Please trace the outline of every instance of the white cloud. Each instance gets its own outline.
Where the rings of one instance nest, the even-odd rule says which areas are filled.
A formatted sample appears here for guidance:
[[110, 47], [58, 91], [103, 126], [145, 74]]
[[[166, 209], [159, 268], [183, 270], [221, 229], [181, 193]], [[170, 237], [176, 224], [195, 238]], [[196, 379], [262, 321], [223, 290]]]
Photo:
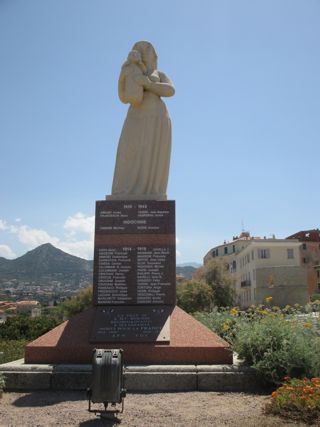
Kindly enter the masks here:
[[93, 259], [93, 239], [91, 240], [81, 240], [72, 242], [68, 241], [62, 241], [56, 246], [60, 249], [68, 253], [82, 258], [89, 259]]
[[42, 244], [47, 243], [51, 243], [54, 245], [58, 245], [59, 239], [55, 237], [49, 235], [45, 230], [32, 228], [27, 225], [14, 225], [10, 227], [10, 232], [17, 235], [19, 241], [29, 249], [32, 249]]
[[8, 245], [0, 244], [0, 256], [2, 256], [6, 258], [15, 258], [16, 256], [15, 254]]
[[79, 232], [82, 232], [93, 236], [94, 230], [94, 223], [95, 217], [93, 216], [85, 216], [83, 213], [79, 212], [74, 215], [68, 217], [64, 224], [64, 229], [68, 231], [71, 235], [73, 235]]
[[[34, 228], [19, 222], [13, 225], [7, 226], [5, 222], [1, 221], [0, 225], [4, 229], [8, 230], [11, 234], [15, 234], [20, 242], [28, 250], [34, 249], [38, 246], [46, 243], [50, 243], [56, 247], [70, 254], [88, 259], [93, 259], [94, 233], [94, 217], [86, 216], [80, 212], [68, 217], [64, 224], [63, 228], [66, 232], [59, 237], [50, 235], [46, 230]], [[12, 251], [10, 256], [9, 247], [6, 248], [5, 256], [13, 257], [14, 253]], [[83, 233], [87, 235], [84, 238]]]
[[8, 228], [6, 224], [6, 221], [0, 219], [0, 230], [6, 230]]

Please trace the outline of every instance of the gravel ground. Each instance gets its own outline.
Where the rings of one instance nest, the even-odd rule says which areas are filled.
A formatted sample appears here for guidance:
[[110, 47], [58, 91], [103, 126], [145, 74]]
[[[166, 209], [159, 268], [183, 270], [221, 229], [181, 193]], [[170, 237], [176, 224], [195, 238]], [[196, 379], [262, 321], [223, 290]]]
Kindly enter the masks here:
[[45, 392], [19, 393], [5, 393], [0, 401], [0, 427], [14, 427], [22, 426], [26, 427], [75, 426], [85, 427], [104, 426], [139, 427], [181, 426], [185, 427], [228, 426], [259, 427], [284, 426], [305, 426], [304, 423], [287, 422], [279, 418], [263, 415], [263, 408], [268, 396], [238, 393], [195, 392], [179, 393], [144, 394], [129, 394], [125, 399], [125, 409], [123, 414], [118, 415], [118, 419], [101, 419], [87, 411], [87, 404], [85, 392], [73, 392], [69, 391], [61, 392], [43, 391]]

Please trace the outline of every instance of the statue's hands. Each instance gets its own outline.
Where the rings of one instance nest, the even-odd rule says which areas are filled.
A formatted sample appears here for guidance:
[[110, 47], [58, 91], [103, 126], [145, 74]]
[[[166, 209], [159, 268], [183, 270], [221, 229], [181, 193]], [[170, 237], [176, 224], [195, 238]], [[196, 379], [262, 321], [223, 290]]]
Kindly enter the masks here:
[[147, 76], [143, 75], [139, 75], [135, 77], [136, 82], [142, 86], [146, 89], [148, 89], [150, 87], [151, 83], [150, 79]]

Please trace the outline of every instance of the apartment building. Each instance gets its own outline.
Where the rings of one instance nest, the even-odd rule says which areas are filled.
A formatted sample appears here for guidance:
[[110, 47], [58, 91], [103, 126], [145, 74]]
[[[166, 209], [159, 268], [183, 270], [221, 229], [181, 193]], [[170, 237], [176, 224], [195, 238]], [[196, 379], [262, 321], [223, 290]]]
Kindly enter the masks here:
[[307, 270], [307, 274], [308, 292], [310, 296], [316, 293], [320, 293], [320, 229], [311, 229], [313, 230], [300, 231], [286, 238], [289, 239], [298, 239], [301, 244], [300, 247], [300, 253], [301, 265]]
[[236, 304], [242, 308], [246, 308], [252, 304], [256, 304], [263, 303], [266, 297], [272, 297], [273, 304], [281, 306], [294, 303], [304, 304], [308, 301], [307, 278], [307, 271], [301, 266], [300, 249], [301, 243], [296, 239], [283, 239], [251, 237], [249, 233], [245, 232], [238, 237], [234, 237], [233, 241], [225, 243], [211, 249], [204, 258], [204, 264], [213, 258], [217, 258], [225, 262], [227, 267], [235, 280], [235, 284]]

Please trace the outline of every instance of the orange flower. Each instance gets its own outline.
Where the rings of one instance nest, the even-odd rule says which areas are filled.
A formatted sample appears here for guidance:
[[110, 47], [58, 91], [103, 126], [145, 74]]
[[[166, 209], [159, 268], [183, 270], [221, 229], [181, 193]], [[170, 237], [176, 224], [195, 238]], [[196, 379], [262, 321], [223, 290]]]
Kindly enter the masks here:
[[277, 391], [273, 391], [275, 392], [272, 392], [271, 396], [274, 397], [278, 396], [277, 395]]

